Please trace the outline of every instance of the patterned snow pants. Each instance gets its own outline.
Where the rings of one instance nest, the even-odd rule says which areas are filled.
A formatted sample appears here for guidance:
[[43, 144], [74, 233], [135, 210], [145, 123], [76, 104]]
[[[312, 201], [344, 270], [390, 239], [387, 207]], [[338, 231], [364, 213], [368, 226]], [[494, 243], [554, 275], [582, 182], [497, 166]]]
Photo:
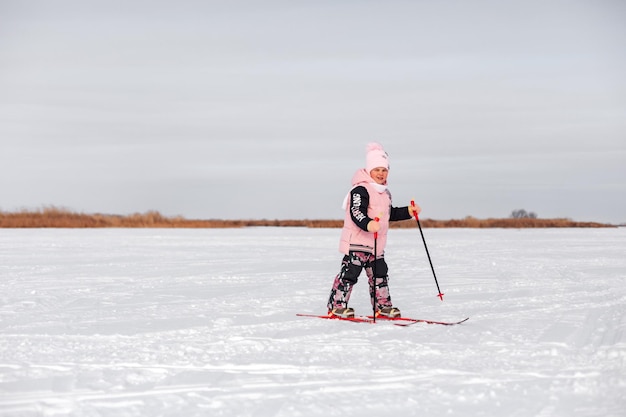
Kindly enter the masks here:
[[[380, 309], [384, 307], [391, 307], [392, 305], [388, 287], [388, 267], [383, 257], [375, 260], [374, 254], [362, 252], [351, 252], [343, 257], [340, 273], [335, 277], [328, 302], [328, 309], [347, 307], [353, 287], [357, 282], [363, 268], [365, 269], [369, 284], [372, 303], [376, 300], [376, 309]], [[374, 268], [376, 272], [376, 285], [374, 285]]]

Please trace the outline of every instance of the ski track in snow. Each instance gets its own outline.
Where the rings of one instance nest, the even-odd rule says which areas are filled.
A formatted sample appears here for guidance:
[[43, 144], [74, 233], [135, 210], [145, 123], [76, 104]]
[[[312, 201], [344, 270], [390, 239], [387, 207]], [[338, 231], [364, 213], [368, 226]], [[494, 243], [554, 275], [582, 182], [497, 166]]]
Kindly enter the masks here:
[[[387, 251], [392, 299], [405, 316], [438, 320], [471, 319], [458, 327], [421, 324], [403, 328], [388, 323], [364, 324], [296, 317], [296, 313], [324, 313], [333, 276], [338, 272], [341, 256], [336, 250], [340, 229], [270, 228], [237, 229], [44, 229], [0, 230], [0, 416], [290, 416], [587, 416], [622, 417], [626, 416], [626, 229], [570, 229], [520, 230], [424, 229], [425, 235], [445, 301], [440, 302], [418, 230], [391, 230]], [[363, 315], [370, 310], [364, 273], [354, 292], [350, 305]]]

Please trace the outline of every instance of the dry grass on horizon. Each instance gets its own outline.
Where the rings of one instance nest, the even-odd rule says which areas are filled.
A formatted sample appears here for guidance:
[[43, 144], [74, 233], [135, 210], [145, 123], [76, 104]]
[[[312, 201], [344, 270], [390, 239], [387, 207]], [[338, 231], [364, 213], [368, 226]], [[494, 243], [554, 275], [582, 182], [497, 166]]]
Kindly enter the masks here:
[[[257, 226], [278, 227], [341, 228], [343, 220], [307, 220], [222, 220], [216, 219], [202, 220], [186, 219], [182, 217], [167, 217], [154, 210], [142, 214], [138, 213], [127, 215], [93, 214], [78, 213], [54, 207], [47, 207], [39, 210], [24, 210], [16, 212], [6, 212], [0, 211], [0, 228], [236, 228]], [[617, 227], [609, 224], [593, 222], [576, 222], [569, 219], [506, 218], [494, 219], [479, 219], [469, 216], [463, 219], [442, 220], [420, 219], [421, 226], [425, 228], [523, 228], [612, 227]], [[414, 219], [392, 223], [392, 228], [410, 228], [417, 227]]]

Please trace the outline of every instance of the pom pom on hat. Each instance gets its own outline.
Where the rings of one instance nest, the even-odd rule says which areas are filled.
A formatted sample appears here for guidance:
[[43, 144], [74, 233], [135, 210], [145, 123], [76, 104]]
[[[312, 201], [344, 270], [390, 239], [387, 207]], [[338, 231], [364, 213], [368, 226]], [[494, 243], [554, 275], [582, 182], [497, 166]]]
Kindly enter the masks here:
[[389, 169], [388, 154], [384, 150], [381, 144], [375, 142], [371, 142], [366, 147], [366, 170], [369, 174], [374, 168], [381, 167]]

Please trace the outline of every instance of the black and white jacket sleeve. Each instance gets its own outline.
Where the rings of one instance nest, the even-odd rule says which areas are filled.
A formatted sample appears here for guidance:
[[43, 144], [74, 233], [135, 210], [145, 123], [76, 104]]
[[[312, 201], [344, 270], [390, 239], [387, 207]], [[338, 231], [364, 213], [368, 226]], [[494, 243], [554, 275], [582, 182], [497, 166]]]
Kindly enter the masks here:
[[353, 189], [350, 194], [350, 213], [352, 221], [360, 228], [365, 231], [367, 231], [367, 226], [371, 220], [375, 220], [367, 216], [367, 211], [369, 204], [369, 194], [365, 187], [359, 186]]

